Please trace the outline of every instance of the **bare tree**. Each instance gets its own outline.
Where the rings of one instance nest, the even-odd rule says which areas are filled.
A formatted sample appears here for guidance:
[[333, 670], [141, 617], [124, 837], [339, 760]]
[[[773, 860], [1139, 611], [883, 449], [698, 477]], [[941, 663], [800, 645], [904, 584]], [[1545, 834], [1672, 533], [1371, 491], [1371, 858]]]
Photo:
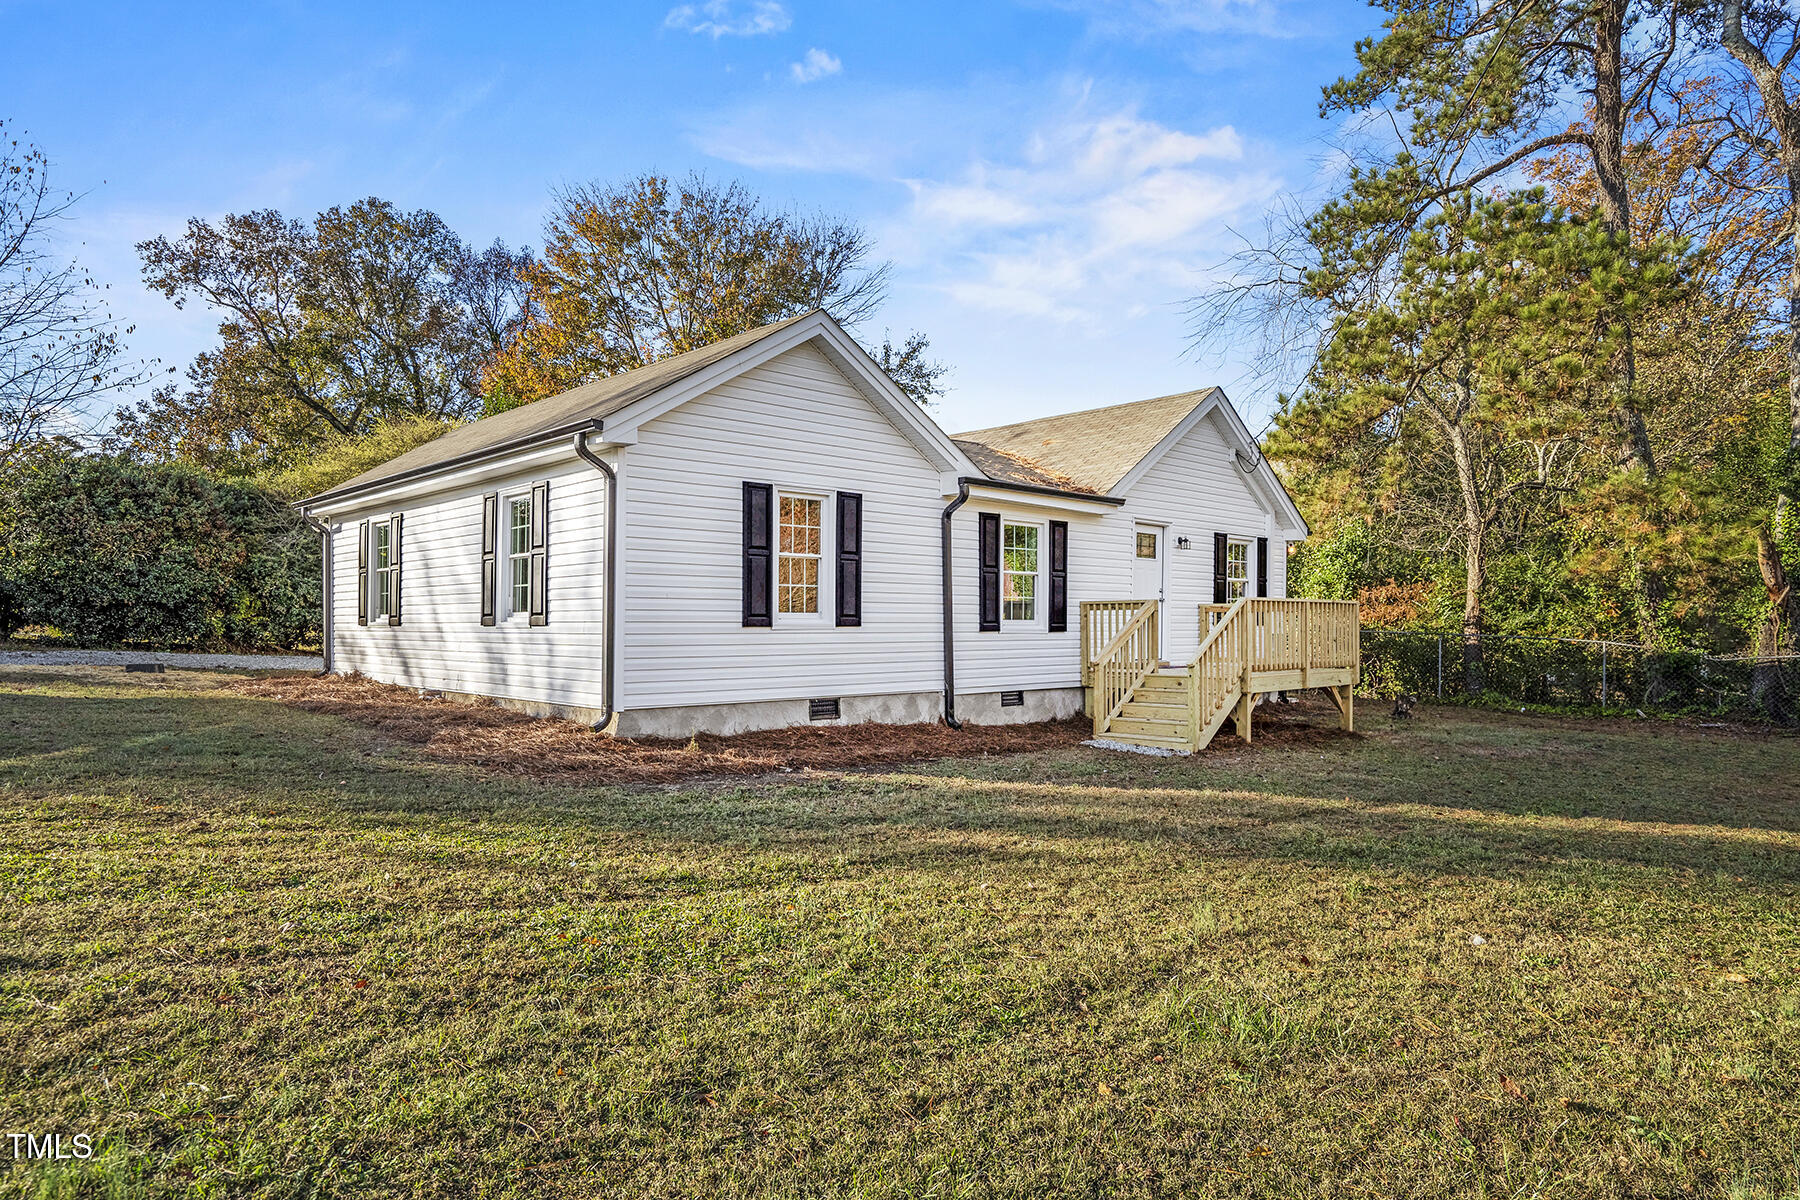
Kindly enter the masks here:
[[13, 135], [6, 122], [0, 120], [0, 472], [12, 464], [23, 449], [46, 435], [84, 433], [82, 407], [87, 401], [139, 381], [150, 372], [144, 364], [130, 370], [122, 364], [121, 332], [103, 302], [103, 290], [82, 268], [58, 255], [54, 243], [55, 225], [67, 215], [79, 197], [50, 187], [47, 157], [40, 148]]

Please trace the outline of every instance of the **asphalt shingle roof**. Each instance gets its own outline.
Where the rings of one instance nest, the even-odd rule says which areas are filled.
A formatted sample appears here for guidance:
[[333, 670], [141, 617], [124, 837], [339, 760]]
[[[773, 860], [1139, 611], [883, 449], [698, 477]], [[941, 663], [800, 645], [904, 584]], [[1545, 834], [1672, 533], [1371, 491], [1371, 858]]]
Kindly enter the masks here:
[[311, 498], [311, 503], [384, 481], [439, 466], [509, 444], [607, 416], [654, 392], [675, 383], [807, 317], [810, 312], [752, 330], [463, 425]]
[[1215, 390], [1210, 388], [952, 435], [967, 453], [975, 445], [988, 451], [993, 467], [971, 453], [971, 458], [992, 478], [1018, 482], [1040, 482], [995, 473], [1015, 469], [1020, 462], [1031, 472], [1054, 477], [1062, 482], [1046, 485], [1106, 495], [1132, 468]]
[[[1108, 494], [1127, 473], [1215, 390], [1209, 388], [1136, 402], [1047, 417], [954, 435], [953, 440], [980, 472], [993, 481], [1100, 495]], [[808, 312], [461, 426], [309, 499], [315, 503], [480, 456], [484, 453], [596, 421], [706, 368], [808, 317]]]

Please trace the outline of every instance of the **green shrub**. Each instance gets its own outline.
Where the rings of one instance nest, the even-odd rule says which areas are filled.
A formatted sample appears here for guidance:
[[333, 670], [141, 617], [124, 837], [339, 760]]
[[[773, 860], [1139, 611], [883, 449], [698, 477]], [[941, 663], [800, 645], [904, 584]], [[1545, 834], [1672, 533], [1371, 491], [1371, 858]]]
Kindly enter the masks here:
[[428, 442], [457, 427], [458, 421], [421, 415], [403, 415], [380, 420], [365, 434], [354, 436], [337, 435], [323, 440], [297, 465], [269, 474], [261, 480], [270, 490], [292, 501], [318, 494]]
[[121, 456], [66, 456], [32, 463], [10, 486], [6, 497], [4, 577], [9, 625], [52, 625], [78, 645], [290, 647], [318, 643], [321, 569], [318, 537], [280, 497], [256, 485], [217, 480], [185, 465], [136, 463]]

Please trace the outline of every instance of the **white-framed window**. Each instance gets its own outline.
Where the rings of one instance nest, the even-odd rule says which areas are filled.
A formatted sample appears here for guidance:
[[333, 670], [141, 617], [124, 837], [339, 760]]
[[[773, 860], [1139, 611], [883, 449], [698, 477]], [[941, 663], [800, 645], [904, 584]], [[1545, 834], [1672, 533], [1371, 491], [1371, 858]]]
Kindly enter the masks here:
[[503, 585], [501, 590], [506, 600], [505, 615], [529, 614], [532, 606], [531, 555], [532, 497], [528, 492], [502, 497], [502, 527], [505, 556], [502, 569]]
[[1250, 594], [1250, 568], [1253, 545], [1248, 540], [1232, 539], [1226, 542], [1226, 596], [1228, 601], [1234, 601]]
[[821, 571], [825, 533], [825, 498], [818, 495], [777, 492], [776, 620], [818, 620], [826, 609]]
[[394, 558], [392, 540], [393, 529], [391, 520], [376, 523], [371, 526], [371, 544], [369, 556], [370, 600], [370, 620], [390, 617], [394, 608]]
[[1042, 527], [1036, 524], [1003, 522], [1001, 550], [1001, 625], [1034, 625], [1040, 617]]

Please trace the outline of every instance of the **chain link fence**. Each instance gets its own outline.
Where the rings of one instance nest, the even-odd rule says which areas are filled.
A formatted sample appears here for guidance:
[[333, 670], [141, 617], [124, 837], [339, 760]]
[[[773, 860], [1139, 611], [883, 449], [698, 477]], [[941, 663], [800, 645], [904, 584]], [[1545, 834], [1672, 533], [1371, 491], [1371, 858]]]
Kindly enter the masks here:
[[1405, 694], [1422, 701], [1469, 699], [1477, 689], [1485, 697], [1527, 704], [1605, 709], [1641, 709], [1800, 725], [1800, 657], [1710, 656], [1697, 653], [1660, 651], [1629, 643], [1489, 635], [1481, 639], [1480, 671], [1474, 688], [1466, 670], [1462, 636], [1421, 631], [1363, 629], [1361, 636], [1363, 693], [1386, 698]]

